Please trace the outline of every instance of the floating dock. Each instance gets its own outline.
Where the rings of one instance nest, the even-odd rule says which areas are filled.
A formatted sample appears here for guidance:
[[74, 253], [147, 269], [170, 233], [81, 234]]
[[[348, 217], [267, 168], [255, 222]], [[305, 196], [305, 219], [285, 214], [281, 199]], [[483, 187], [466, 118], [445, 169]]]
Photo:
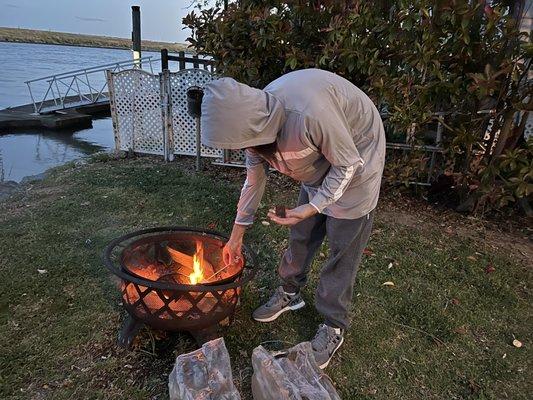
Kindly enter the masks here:
[[[70, 128], [88, 128], [92, 126], [92, 120], [94, 116], [101, 116], [110, 115], [109, 101], [106, 100], [98, 103], [86, 104], [71, 108], [62, 110], [58, 110], [48, 113], [35, 113], [33, 104], [28, 104], [20, 106], [6, 108], [0, 111], [0, 134], [8, 133], [15, 130], [31, 128], [41, 128], [55, 130]], [[51, 106], [54, 100], [50, 100]]]

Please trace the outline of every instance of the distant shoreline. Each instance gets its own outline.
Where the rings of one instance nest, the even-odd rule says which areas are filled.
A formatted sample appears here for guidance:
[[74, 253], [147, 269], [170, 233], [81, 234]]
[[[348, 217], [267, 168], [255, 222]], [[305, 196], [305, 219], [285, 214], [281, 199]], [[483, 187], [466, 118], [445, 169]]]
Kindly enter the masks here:
[[[126, 38], [68, 33], [63, 32], [47, 31], [27, 29], [0, 27], [0, 42], [26, 43], [39, 44], [64, 45], [99, 48], [122, 49], [128, 50], [131, 49], [131, 40]], [[143, 51], [159, 51], [164, 48], [168, 49], [170, 52], [187, 51], [187, 45], [180, 43], [173, 43], [143, 40], [141, 45]]]

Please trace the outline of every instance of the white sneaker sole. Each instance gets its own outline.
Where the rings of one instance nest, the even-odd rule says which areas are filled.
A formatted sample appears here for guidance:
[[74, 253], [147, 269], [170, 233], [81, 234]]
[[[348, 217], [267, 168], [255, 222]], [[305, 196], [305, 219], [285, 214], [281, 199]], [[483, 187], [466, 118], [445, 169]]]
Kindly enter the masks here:
[[344, 337], [342, 337], [341, 340], [338, 345], [334, 350], [330, 357], [329, 358], [326, 362], [320, 365], [319, 366], [320, 369], [324, 369], [328, 366], [336, 351], [340, 348], [344, 341]]
[[275, 320], [283, 313], [287, 311], [292, 311], [300, 309], [304, 307], [306, 303], [302, 300], [301, 302], [295, 305], [291, 306], [287, 306], [271, 316], [267, 318], [258, 318], [252, 317], [255, 321], [260, 322], [271, 322]]

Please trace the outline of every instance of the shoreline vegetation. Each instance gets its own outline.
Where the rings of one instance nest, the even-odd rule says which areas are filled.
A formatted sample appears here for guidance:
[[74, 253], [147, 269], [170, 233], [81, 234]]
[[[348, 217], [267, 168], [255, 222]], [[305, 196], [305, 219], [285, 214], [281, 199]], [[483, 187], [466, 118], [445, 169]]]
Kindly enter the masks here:
[[[27, 29], [0, 27], [0, 42], [28, 43], [39, 44], [68, 45], [73, 46], [103, 48], [122, 49], [131, 49], [131, 39], [105, 36], [78, 34], [62, 32]], [[181, 43], [176, 43], [142, 40], [141, 44], [144, 51], [159, 51], [166, 47], [170, 52], [187, 51], [188, 45]]]

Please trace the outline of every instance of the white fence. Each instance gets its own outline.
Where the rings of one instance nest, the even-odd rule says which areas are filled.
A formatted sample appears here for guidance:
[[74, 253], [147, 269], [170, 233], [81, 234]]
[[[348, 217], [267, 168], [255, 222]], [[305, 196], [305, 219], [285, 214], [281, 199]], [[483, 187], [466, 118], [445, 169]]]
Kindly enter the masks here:
[[[168, 160], [172, 160], [174, 155], [196, 155], [196, 120], [188, 114], [186, 92], [191, 86], [203, 87], [214, 78], [209, 71], [201, 69], [185, 69], [178, 72], [170, 72], [166, 70], [158, 76], [139, 69], [132, 69], [127, 71], [114, 72], [108, 71], [107, 76], [116, 149], [123, 151], [132, 151], [136, 153], [161, 155]], [[242, 162], [244, 156], [242, 151], [230, 152], [201, 146], [201, 155], [205, 157], [217, 158], [221, 162]]]

